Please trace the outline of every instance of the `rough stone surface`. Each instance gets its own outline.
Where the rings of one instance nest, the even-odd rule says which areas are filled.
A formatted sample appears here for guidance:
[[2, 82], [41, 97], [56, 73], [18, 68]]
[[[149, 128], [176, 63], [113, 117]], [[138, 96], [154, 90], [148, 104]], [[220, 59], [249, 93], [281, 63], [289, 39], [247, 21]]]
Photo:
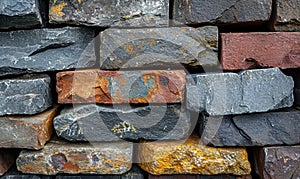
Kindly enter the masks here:
[[93, 145], [88, 143], [69, 143], [57, 140], [51, 140], [43, 149], [38, 151], [26, 150], [21, 152], [16, 162], [18, 170], [24, 173], [54, 175], [59, 173], [80, 174], [122, 174], [130, 170], [132, 163], [132, 143], [93, 143]]
[[148, 179], [252, 179], [251, 175], [236, 176], [230, 175], [162, 175], [158, 176], [149, 174], [148, 177]]
[[283, 0], [277, 0], [277, 7], [276, 12], [277, 12], [275, 20], [275, 30], [278, 31], [300, 31], [300, 0], [291, 0], [287, 1]]
[[81, 71], [67, 71], [58, 73], [56, 79], [57, 79], [56, 90], [58, 94], [58, 103], [104, 103], [106, 104], [119, 103], [178, 103], [183, 101], [185, 89], [185, 72], [182, 70], [165, 71], [161, 70], [151, 71], [112, 71], [90, 70], [85, 70]]
[[47, 75], [27, 75], [16, 78], [0, 80], [0, 115], [6, 115], [29, 114], [35, 114], [44, 111], [52, 105], [52, 100], [50, 84], [50, 77]]
[[101, 42], [100, 51], [101, 69], [108, 69], [131, 68], [142, 67], [156, 66], [163, 67], [168, 67], [172, 65], [200, 66], [201, 65], [218, 66], [218, 27], [207, 26], [200, 28], [181, 27], [142, 29], [109, 29], [101, 32]]
[[277, 68], [272, 68], [268, 69], [260, 69], [244, 71], [237, 73], [227, 73], [197, 74], [189, 75], [187, 78], [187, 108], [196, 111], [205, 111], [210, 115], [220, 115], [237, 114], [259, 112], [265, 112], [271, 110], [292, 106], [294, 101], [293, 92], [294, 83], [292, 78], [285, 75]]
[[15, 152], [11, 150], [5, 149], [1, 149], [0, 152], [0, 176], [1, 176], [8, 171], [9, 168], [14, 164], [16, 156], [17, 156]]
[[223, 69], [228, 70], [235, 70], [255, 68], [270, 67], [277, 67], [282, 69], [293, 68], [300, 68], [300, 60], [299, 62], [300, 54], [300, 44], [298, 43], [300, 40], [300, 32], [292, 32], [288, 33], [280, 32], [255, 32], [251, 33], [221, 33], [222, 46], [221, 57], [221, 62]]
[[245, 175], [250, 174], [251, 168], [247, 158], [248, 156], [245, 148], [215, 148], [202, 145], [198, 136], [194, 135], [185, 141], [163, 142], [157, 142], [145, 143], [139, 147], [138, 156], [141, 168], [149, 173], [154, 175], [171, 174], [202, 174], [209, 175], [220, 174], [224, 174]]
[[72, 27], [66, 27], [64, 28], [46, 29], [24, 30], [5, 32], [0, 32], [0, 76], [30, 72], [40, 72], [62, 70], [77, 68], [89, 67], [93, 66], [96, 60], [93, 43], [94, 32], [88, 28]]
[[37, 149], [41, 149], [44, 145], [51, 137], [53, 131], [53, 127], [52, 122], [57, 113], [57, 106], [47, 111], [33, 116], [6, 116], [0, 117], [0, 142], [1, 140], [0, 147], [3, 148], [18, 148]]
[[205, 144], [209, 144], [215, 146], [256, 146], [279, 145], [291, 145], [300, 143], [300, 111], [294, 110], [286, 112], [277, 112], [261, 113], [245, 115], [241, 115], [232, 117], [228, 116], [223, 116], [207, 117], [201, 120], [200, 125], [200, 131], [201, 139]]
[[57, 135], [71, 141], [113, 141], [121, 139], [138, 140], [136, 139], [157, 140], [172, 140], [183, 139], [189, 135], [189, 131], [192, 125], [187, 111], [179, 104], [171, 104], [169, 105], [153, 105], [149, 106], [132, 108], [129, 106], [124, 105], [104, 106], [91, 105], [77, 106], [73, 108], [67, 108], [62, 110], [61, 114], [54, 119], [54, 125]]
[[214, 23], [218, 24], [229, 23], [244, 23], [249, 22], [253, 23], [255, 22], [260, 23], [266, 21], [268, 21], [271, 15], [272, 5], [272, 0], [263, 0], [259, 1], [255, 0], [229, 0], [225, 1], [213, 0], [207, 1], [191, 0], [187, 1], [181, 0], [175, 0], [174, 3], [173, 14], [173, 18], [180, 23], [190, 24], [205, 23]]
[[50, 23], [63, 23], [80, 25], [95, 26], [100, 26], [105, 27], [109, 26], [130, 27], [164, 26], [167, 26], [169, 21], [169, 1], [161, 0], [146, 0], [124, 1], [115, 0], [107, 1], [100, 1], [96, 0], [86, 1], [78, 0], [74, 1], [64, 0], [50, 0], [50, 11], [49, 13]]
[[255, 169], [262, 179], [281, 179], [283, 178], [296, 179], [300, 178], [300, 147], [299, 145], [297, 146], [286, 146], [270, 147], [266, 147], [256, 150], [255, 157]]
[[1, 0], [0, 3], [0, 29], [19, 28], [27, 28], [41, 26], [42, 22], [41, 15], [40, 15], [38, 7], [39, 5], [37, 0]]

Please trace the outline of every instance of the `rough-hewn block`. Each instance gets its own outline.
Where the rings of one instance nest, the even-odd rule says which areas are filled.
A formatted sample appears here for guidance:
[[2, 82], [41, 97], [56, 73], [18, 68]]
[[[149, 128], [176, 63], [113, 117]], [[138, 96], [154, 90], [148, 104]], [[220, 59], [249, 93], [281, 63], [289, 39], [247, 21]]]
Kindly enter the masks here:
[[272, 68], [268, 69], [263, 69], [243, 71], [239, 73], [217, 73], [199, 74], [187, 75], [187, 107], [194, 111], [205, 111], [211, 115], [220, 115], [237, 114], [258, 112], [262, 112], [292, 106], [294, 101], [293, 92], [294, 83], [292, 78], [285, 75], [277, 68]]
[[1, 149], [0, 152], [0, 176], [1, 176], [7, 172], [9, 168], [13, 165], [17, 156], [16, 152], [12, 150], [5, 149]]
[[84, 25], [91, 26], [100, 26], [105, 27], [109, 26], [130, 27], [163, 26], [168, 26], [169, 16], [169, 1], [161, 0], [146, 0], [124, 1], [115, 0], [107, 1], [100, 1], [96, 0], [84, 1], [78, 0], [74, 1], [64, 0], [50, 0], [49, 17], [51, 23]]
[[16, 162], [18, 170], [24, 173], [54, 175], [58, 173], [80, 174], [122, 174], [130, 170], [132, 163], [132, 143], [93, 143], [93, 145], [88, 143], [69, 143], [52, 139], [42, 150], [37, 151], [27, 150], [23, 150], [18, 157]]
[[26, 75], [11, 79], [6, 79], [0, 80], [0, 115], [8, 115], [29, 114], [35, 114], [44, 111], [52, 105], [52, 100], [50, 84], [50, 77], [47, 75]]
[[139, 164], [141, 168], [149, 173], [154, 175], [171, 174], [202, 174], [209, 175], [220, 174], [224, 174], [245, 175], [250, 174], [251, 168], [247, 158], [248, 156], [245, 148], [215, 148], [202, 145], [198, 136], [193, 135], [185, 141], [163, 142], [156, 142], [144, 143], [139, 146], [138, 157], [140, 163]]
[[287, 1], [283, 0], [278, 0], [276, 1], [277, 3], [276, 11], [275, 25], [274, 27], [276, 31], [300, 31], [300, 0], [291, 0]]
[[276, 147], [265, 147], [257, 150], [256, 149], [254, 154], [255, 162], [255, 169], [262, 179], [280, 179], [285, 178], [296, 179], [300, 178], [300, 169], [299, 171], [300, 163], [300, 146], [280, 146]]
[[186, 110], [179, 104], [171, 104], [169, 105], [153, 105], [142, 107], [131, 108], [130, 106], [121, 105], [107, 106], [87, 105], [81, 106], [77, 106], [73, 108], [66, 108], [62, 110], [61, 114], [54, 119], [54, 125], [57, 135], [71, 141], [96, 141], [100, 142], [105, 141], [113, 141], [121, 139], [138, 140], [136, 139], [157, 140], [175, 140], [182, 139], [188, 136], [191, 126], [191, 119]]
[[89, 67], [93, 66], [96, 60], [93, 43], [94, 32], [88, 28], [64, 27], [66, 28], [44, 29], [24, 30], [5, 32], [0, 32], [0, 76], [30, 72], [40, 72], [62, 70], [77, 68]]
[[39, 12], [39, 5], [37, 0], [1, 0], [0, 3], [0, 29], [19, 28], [27, 28], [41, 26], [42, 22], [41, 16]]
[[291, 110], [287, 112], [275, 112], [261, 113], [245, 115], [233, 116], [235, 117], [227, 116], [223, 116], [205, 117], [200, 120], [200, 131], [201, 139], [205, 144], [209, 144], [215, 146], [256, 146], [279, 145], [291, 145], [300, 143], [300, 111], [295, 110]]
[[58, 73], [56, 78], [57, 80], [56, 90], [58, 94], [58, 103], [103, 103], [107, 104], [118, 103], [178, 103], [183, 101], [185, 89], [185, 72], [182, 70], [164, 71], [160, 70], [154, 71], [112, 71], [90, 70], [85, 70], [81, 71], [70, 71]]
[[154, 66], [165, 67], [167, 68], [171, 65], [178, 65], [180, 64], [188, 66], [218, 66], [218, 27], [208, 26], [207, 27], [197, 28], [184, 27], [180, 28], [179, 27], [163, 28], [141, 29], [109, 29], [101, 32], [101, 42], [100, 51], [101, 69], [110, 69], [129, 68]]
[[244, 23], [248, 22], [255, 23], [260, 23], [269, 20], [271, 14], [272, 6], [272, 0], [259, 0], [261, 1], [253, 0], [228, 0], [224, 1], [214, 0], [207, 1], [193, 0], [186, 1], [182, 0], [175, 0], [174, 3], [173, 14], [173, 18], [177, 21], [179, 21], [175, 23], [195, 24], [200, 23], [214, 23], [218, 24], [229, 23], [227, 24], [236, 23]]
[[57, 113], [57, 107], [56, 107], [40, 114], [32, 116], [15, 116], [9, 117], [11, 116], [6, 116], [0, 117], [0, 142], [1, 140], [0, 147], [3, 148], [20, 148], [35, 149], [39, 149], [43, 147], [46, 142], [50, 139], [53, 131], [53, 127], [52, 123], [53, 119]]
[[221, 57], [221, 62], [223, 69], [228, 70], [234, 70], [255, 68], [270, 67], [277, 67], [282, 69], [293, 68], [300, 68], [300, 60], [299, 62], [300, 54], [299, 52], [300, 48], [300, 44], [298, 43], [300, 40], [300, 32], [293, 32], [289, 33], [279, 32], [257, 32], [253, 33], [221, 33], [222, 46]]
[[153, 175], [149, 174], [148, 177], [148, 179], [252, 179], [252, 176], [250, 175], [237, 176], [231, 175], [163, 175], [157, 176], [159, 175]]

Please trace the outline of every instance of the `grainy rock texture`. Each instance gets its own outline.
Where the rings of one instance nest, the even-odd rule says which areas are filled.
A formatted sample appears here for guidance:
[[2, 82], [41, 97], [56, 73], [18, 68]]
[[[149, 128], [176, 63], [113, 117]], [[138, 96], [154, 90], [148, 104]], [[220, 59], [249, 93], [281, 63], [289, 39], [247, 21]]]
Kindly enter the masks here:
[[153, 105], [149, 106], [132, 108], [129, 106], [124, 105], [104, 106], [91, 105], [77, 106], [73, 108], [67, 108], [62, 110], [61, 114], [54, 119], [54, 127], [58, 135], [68, 140], [73, 141], [112, 141], [122, 139], [126, 139], [135, 140], [139, 139], [154, 140], [161, 140], [159, 139], [172, 140], [183, 139], [189, 135], [189, 131], [191, 127], [191, 120], [186, 110], [179, 104], [171, 104], [167, 105]]
[[1, 0], [0, 3], [0, 29], [19, 28], [27, 28], [41, 26], [42, 22], [41, 16], [39, 12], [39, 5], [37, 0]]
[[28, 72], [41, 72], [61, 70], [65, 70], [75, 68], [92, 67], [96, 60], [93, 43], [94, 32], [88, 28], [66, 27], [64, 28], [44, 29], [24, 30], [5, 32], [0, 32], [0, 77], [2, 76], [14, 74], [20, 74]]
[[158, 142], [144, 143], [139, 147], [138, 156], [141, 168], [149, 173], [154, 175], [171, 174], [202, 174], [209, 175], [220, 174], [224, 174], [245, 175], [250, 174], [251, 168], [247, 158], [248, 156], [245, 148], [215, 148], [202, 145], [198, 136], [194, 135], [185, 141], [163, 142]]
[[36, 151], [26, 150], [22, 151], [17, 159], [17, 166], [18, 170], [24, 173], [40, 174], [49, 175], [54, 175], [59, 173], [80, 174], [122, 174], [130, 170], [132, 163], [132, 144], [123, 142], [124, 143], [93, 143], [93, 145], [88, 143], [68, 143], [56, 140], [51, 140], [42, 150]]
[[285, 178], [296, 179], [300, 178], [300, 169], [299, 171], [300, 163], [300, 147], [299, 145], [297, 146], [286, 146], [270, 147], [266, 147], [256, 150], [255, 155], [255, 169], [262, 179], [280, 179]]
[[201, 120], [200, 125], [200, 131], [201, 139], [205, 144], [209, 144], [215, 146], [256, 146], [279, 145], [291, 145], [300, 143], [300, 111], [294, 110], [286, 112], [277, 112], [261, 113], [245, 115], [233, 116], [235, 117], [227, 116], [223, 116], [207, 117]]
[[275, 23], [275, 30], [278, 31], [300, 31], [300, 0], [291, 0], [287, 1], [283, 0], [277, 0], [276, 14]]
[[35, 114], [44, 111], [52, 105], [52, 98], [50, 84], [50, 77], [47, 75], [25, 75], [20, 77], [11, 79], [4, 79], [0, 80], [0, 116], [2, 115]]
[[8, 170], [14, 163], [17, 156], [15, 152], [11, 150], [5, 149], [1, 149], [0, 152], [0, 176], [1, 176], [8, 171]]
[[87, 1], [77, 0], [73, 1], [65, 0], [50, 0], [50, 11], [49, 13], [50, 23], [61, 23], [81, 25], [106, 27], [108, 26], [131, 27], [163, 26], [167, 26], [169, 21], [169, 1], [161, 0], [147, 0], [125, 1], [114, 0], [108, 1], [103, 1], [93, 0]]
[[285, 75], [277, 68], [271, 68], [269, 69], [260, 69], [244, 71], [239, 73], [221, 73], [195, 74], [187, 76], [187, 108], [196, 111], [205, 111], [211, 115], [220, 115], [237, 114], [259, 112], [265, 112], [271, 110], [292, 106], [294, 101], [293, 92], [294, 83], [292, 78]]
[[22, 116], [17, 117], [17, 116], [12, 117], [6, 116], [0, 117], [0, 142], [1, 140], [0, 147], [3, 148], [20, 148], [35, 149], [39, 149], [43, 148], [44, 144], [50, 139], [53, 131], [53, 127], [52, 123], [53, 119], [57, 113], [57, 107], [56, 107], [40, 114], [32, 116]]
[[222, 46], [221, 57], [221, 62], [223, 69], [228, 70], [235, 70], [255, 68], [270, 67], [277, 67], [282, 69], [293, 68], [300, 68], [300, 52], [299, 54], [300, 46], [299, 42], [300, 40], [300, 32], [293, 32], [289, 33], [279, 32], [255, 32], [251, 33], [221, 33]]
[[251, 175], [233, 176], [235, 175], [153, 175], [149, 174], [148, 177], [148, 179], [252, 179]]
[[208, 26], [207, 27], [197, 28], [184, 27], [180, 28], [179, 27], [163, 28], [139, 29], [109, 29], [101, 32], [101, 42], [100, 51], [101, 69], [108, 69], [131, 68], [142, 67], [149, 67], [153, 66], [164, 67], [168, 67], [171, 65], [178, 65], [180, 64], [188, 66], [218, 66], [218, 27]]
[[255, 22], [260, 23], [266, 21], [268, 21], [271, 15], [272, 5], [272, 0], [263, 0], [259, 1], [255, 0], [229, 0], [225, 1], [213, 0], [208, 1], [206, 0], [202, 1], [198, 0], [191, 0], [187, 1], [181, 0], [175, 0], [174, 3], [173, 13], [174, 19], [180, 23], [190, 24], [205, 23], [214, 23], [219, 24], [228, 23], [226, 24], [235, 23], [244, 23], [249, 22], [253, 23]]
[[103, 103], [107, 104], [124, 103], [178, 103], [183, 101], [185, 89], [185, 72], [182, 70], [165, 71], [161, 70], [153, 71], [112, 71], [90, 70], [84, 70], [80, 71], [67, 71], [58, 73], [56, 79], [57, 79], [56, 90], [58, 94], [58, 103]]

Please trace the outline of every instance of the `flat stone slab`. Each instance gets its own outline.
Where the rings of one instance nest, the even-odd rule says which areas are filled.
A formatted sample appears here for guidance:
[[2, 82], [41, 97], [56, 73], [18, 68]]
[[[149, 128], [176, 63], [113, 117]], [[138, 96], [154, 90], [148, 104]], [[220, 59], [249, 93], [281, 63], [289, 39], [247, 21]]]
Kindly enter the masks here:
[[202, 118], [200, 123], [200, 133], [201, 139], [205, 144], [209, 144], [215, 146], [257, 146], [280, 145], [294, 145], [300, 143], [300, 110], [289, 110], [291, 111], [261, 113], [244, 115], [240, 115], [232, 117], [230, 116], [218, 116]]
[[0, 147], [3, 148], [20, 148], [35, 149], [39, 149], [43, 148], [44, 144], [50, 139], [53, 131], [53, 127], [52, 122], [57, 113], [57, 106], [47, 111], [36, 115], [30, 116], [4, 116], [0, 117], [0, 142], [1, 140]]
[[179, 65], [190, 66], [216, 66], [219, 64], [218, 59], [218, 28], [213, 26], [200, 27], [202, 28], [181, 27], [136, 29], [108, 29], [102, 32], [101, 33], [100, 58], [101, 69], [115, 69], [126, 68], [149, 67], [163, 67], [168, 68], [171, 66]]
[[4, 175], [14, 163], [17, 156], [17, 153], [14, 151], [10, 149], [11, 150], [5, 149], [1, 149], [0, 152], [0, 176]]
[[154, 105], [142, 107], [131, 108], [129, 105], [99, 106], [90, 104], [92, 105], [88, 105], [71, 107], [67, 107], [61, 111], [61, 114], [54, 119], [54, 127], [58, 136], [62, 137], [70, 141], [91, 141], [95, 142], [110, 141], [114, 141], [122, 139], [136, 140], [140, 139], [151, 140], [176, 140], [185, 138], [189, 135], [189, 131], [192, 125], [190, 117], [187, 111], [179, 104], [158, 105]]
[[37, 0], [12, 0], [14, 1], [8, 0], [1, 0], [0, 3], [0, 29], [21, 28], [26, 28], [37, 27], [42, 25], [42, 21], [41, 16], [39, 12], [39, 4]]
[[94, 34], [93, 30], [87, 28], [73, 27], [46, 29], [22, 30], [6, 32], [0, 32], [0, 77], [7, 75], [40, 72], [64, 70], [76, 68], [92, 67], [95, 64], [96, 60], [93, 43]]
[[300, 31], [300, 15], [299, 17], [300, 11], [300, 0], [291, 0], [287, 1], [281, 0], [277, 0], [276, 8], [276, 12], [274, 29], [277, 31]]
[[221, 115], [238, 114], [259, 112], [263, 112], [292, 106], [294, 101], [293, 94], [294, 83], [292, 77], [286, 76], [277, 68], [271, 68], [267, 69], [259, 69], [243, 71], [239, 73], [215, 73], [199, 74], [187, 75], [187, 108], [194, 111], [205, 111], [210, 115]]
[[261, 178], [268, 179], [280, 179], [285, 178], [296, 179], [300, 178], [300, 169], [299, 171], [300, 163], [300, 146], [298, 145], [296, 146], [287, 146], [267, 147], [261, 148], [257, 150], [256, 150], [254, 158], [255, 158], [255, 169], [256, 173], [258, 173]]
[[263, 0], [259, 1], [253, 0], [229, 0], [225, 1], [213, 0], [207, 1], [191, 0], [187, 1], [181, 0], [175, 0], [173, 10], [173, 17], [177, 23], [192, 24], [199, 24], [210, 23], [221, 24], [244, 23], [260, 23], [268, 21], [271, 15], [272, 7], [272, 0]]
[[167, 26], [169, 22], [169, 1], [161, 0], [147, 0], [125, 1], [113, 0], [108, 2], [95, 0], [87, 1], [76, 0], [71, 2], [67, 0], [50, 0], [49, 15], [50, 23], [57, 24], [71, 24], [91, 26], [110, 27], [108, 26], [128, 27], [132, 27]]
[[39, 113], [44, 111], [52, 105], [52, 99], [50, 83], [51, 81], [50, 76], [41, 74], [43, 75], [25, 75], [20, 77], [9, 79], [4, 79], [0, 80], [0, 116], [5, 115], [17, 115], [28, 114], [30, 115]]
[[139, 147], [138, 156], [140, 167], [147, 172], [154, 175], [173, 174], [199, 174], [210, 175], [223, 174], [246, 175], [250, 174], [251, 169], [247, 153], [245, 148], [215, 148], [202, 145], [198, 136], [194, 135], [185, 141], [164, 142], [166, 141], [144, 143]]
[[255, 32], [251, 33], [222, 33], [221, 36], [222, 45], [221, 58], [221, 64], [224, 70], [235, 70], [257, 68], [262, 68], [277, 67], [282, 69], [293, 68], [300, 68], [300, 62], [299, 60], [300, 56], [299, 52], [300, 48], [300, 44], [298, 43], [300, 40], [300, 32], [292, 32], [288, 33], [282, 32]]
[[147, 103], [179, 103], [183, 101], [185, 90], [185, 72], [182, 70], [174, 70], [170, 71], [166, 70], [146, 71], [113, 71], [91, 70], [84, 70], [80, 71], [67, 71], [58, 73], [56, 77], [57, 82], [56, 86], [56, 90], [58, 94], [58, 102], [62, 104], [73, 103], [102, 103], [106, 104], [127, 103], [140, 103], [138, 104]]
[[122, 142], [124, 143], [93, 143], [93, 145], [89, 143], [69, 143], [56, 140], [52, 140], [41, 150], [37, 151], [27, 150], [23, 150], [20, 154], [16, 162], [18, 170], [24, 173], [50, 175], [54, 175], [59, 173], [78, 174], [121, 174], [125, 173], [131, 169], [132, 161], [132, 143]]
[[231, 175], [153, 175], [149, 174], [148, 177], [148, 179], [252, 179], [252, 176], [250, 175], [237, 176]]

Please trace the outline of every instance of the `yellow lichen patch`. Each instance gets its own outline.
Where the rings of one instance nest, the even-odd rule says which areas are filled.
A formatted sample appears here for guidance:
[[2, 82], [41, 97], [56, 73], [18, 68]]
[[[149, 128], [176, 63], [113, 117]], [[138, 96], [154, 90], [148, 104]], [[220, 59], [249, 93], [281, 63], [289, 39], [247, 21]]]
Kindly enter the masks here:
[[[56, 5], [51, 6], [50, 11], [50, 13], [49, 18], [52, 19], [59, 17], [61, 17], [65, 15], [62, 11], [65, 6], [67, 6], [67, 4], [68, 3], [64, 2], [63, 3]], [[54, 3], [55, 5], [56, 0]]]
[[115, 125], [111, 130], [114, 134], [122, 134], [128, 132], [136, 132], [136, 130], [135, 126], [125, 121], [121, 122], [120, 123]]
[[78, 0], [78, 2], [80, 5], [82, 1], [80, 0]]
[[133, 46], [128, 44], [129, 45], [125, 44], [127, 45], [124, 45], [125, 50], [130, 53], [132, 53], [134, 49], [134, 47]]

